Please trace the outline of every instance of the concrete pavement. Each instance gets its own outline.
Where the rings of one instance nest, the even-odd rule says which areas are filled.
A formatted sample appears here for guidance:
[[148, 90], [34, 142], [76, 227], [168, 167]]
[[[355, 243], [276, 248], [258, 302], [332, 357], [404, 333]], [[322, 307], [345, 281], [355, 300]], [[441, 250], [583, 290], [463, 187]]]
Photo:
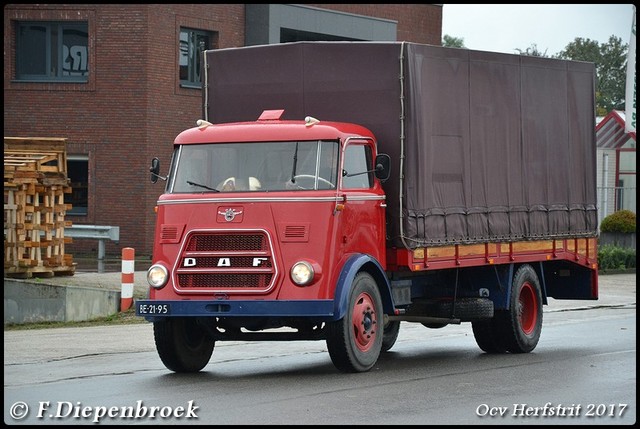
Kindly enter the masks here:
[[[22, 324], [42, 322], [57, 322], [84, 321], [112, 315], [118, 313], [121, 309], [122, 273], [118, 272], [97, 273], [93, 272], [84, 272], [69, 276], [57, 276], [49, 278], [38, 278], [24, 279], [4, 278], [4, 324]], [[146, 271], [139, 271], [134, 273], [134, 288], [133, 295], [134, 299], [142, 298], [147, 296], [148, 285], [146, 281]]]
[[594, 301], [578, 300], [557, 300], [549, 297], [549, 304], [543, 308], [545, 312], [561, 311], [571, 309], [582, 309], [598, 307], [610, 307], [632, 305], [636, 305], [636, 272], [624, 274], [600, 274], [598, 279], [599, 293], [599, 299]]
[[[28, 323], [42, 321], [79, 321], [108, 316], [117, 313], [120, 309], [120, 292], [122, 288], [122, 274], [118, 272], [97, 273], [93, 272], [81, 272], [71, 276], [58, 276], [50, 278], [21, 280], [17, 279], [4, 279], [5, 323]], [[545, 311], [559, 311], [563, 309], [587, 308], [598, 306], [624, 305], [635, 302], [636, 286], [636, 273], [627, 274], [600, 274], [599, 279], [599, 299], [595, 301], [549, 299], [549, 305], [545, 307]], [[146, 266], [144, 271], [135, 271], [134, 276], [134, 299], [139, 299], [147, 296]]]
[[[90, 272], [78, 272], [71, 276], [57, 276], [49, 278], [24, 280], [25, 282], [36, 283], [45, 283], [51, 285], [84, 288], [91, 288], [115, 291], [121, 291], [122, 285], [122, 272], [106, 272], [102, 273]], [[134, 298], [143, 298], [147, 296], [148, 284], [146, 278], [146, 267], [144, 271], [134, 271]]]
[[[635, 304], [636, 272], [619, 274], [600, 274], [599, 279], [600, 296], [598, 301], [566, 300], [560, 300], [550, 299], [550, 308], [560, 308], [564, 306], [572, 307], [588, 307], [606, 305], [611, 305], [617, 303], [628, 303], [628, 299], [632, 296]], [[97, 273], [93, 272], [81, 272], [71, 276], [57, 276], [53, 278], [21, 280], [30, 283], [87, 288], [92, 288], [115, 291], [120, 291], [122, 283], [122, 274], [118, 272]], [[134, 271], [134, 298], [143, 298], [147, 296], [148, 286], [146, 279], [146, 267], [144, 271]]]

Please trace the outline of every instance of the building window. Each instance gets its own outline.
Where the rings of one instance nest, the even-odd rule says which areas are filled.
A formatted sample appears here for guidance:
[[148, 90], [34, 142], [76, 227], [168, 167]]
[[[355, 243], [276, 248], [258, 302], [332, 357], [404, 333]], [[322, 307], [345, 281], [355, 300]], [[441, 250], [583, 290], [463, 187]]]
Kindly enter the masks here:
[[17, 23], [16, 58], [16, 80], [86, 82], [88, 77], [88, 24], [84, 22], [77, 22], [65, 21], [63, 22], [21, 22]]
[[88, 155], [69, 155], [67, 158], [67, 172], [72, 192], [65, 195], [65, 204], [71, 204], [72, 208], [65, 213], [69, 215], [88, 215]]
[[182, 86], [201, 88], [201, 69], [202, 51], [206, 50], [211, 48], [211, 37], [208, 32], [182, 28], [180, 32], [180, 44], [179, 48], [180, 52], [179, 65], [180, 82]]

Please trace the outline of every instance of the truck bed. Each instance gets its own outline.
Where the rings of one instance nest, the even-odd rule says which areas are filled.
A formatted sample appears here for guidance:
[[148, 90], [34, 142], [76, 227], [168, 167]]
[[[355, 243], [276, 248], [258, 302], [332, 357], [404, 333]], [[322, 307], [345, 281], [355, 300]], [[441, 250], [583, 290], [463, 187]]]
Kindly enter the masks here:
[[392, 156], [391, 178], [386, 182], [389, 247], [413, 248], [572, 239], [597, 236], [594, 64], [589, 63], [397, 42], [299, 42], [294, 43], [205, 51], [204, 118], [215, 123], [255, 120], [264, 109], [285, 109], [284, 119], [301, 119], [308, 115], [323, 120], [358, 123], [370, 129], [378, 138], [378, 150]]

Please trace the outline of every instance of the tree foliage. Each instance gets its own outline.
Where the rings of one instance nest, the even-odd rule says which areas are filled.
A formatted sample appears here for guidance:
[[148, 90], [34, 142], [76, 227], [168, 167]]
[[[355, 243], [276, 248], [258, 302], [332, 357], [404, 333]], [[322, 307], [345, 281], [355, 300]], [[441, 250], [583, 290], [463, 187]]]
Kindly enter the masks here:
[[465, 48], [464, 41], [464, 40], [465, 39], [452, 36], [445, 34], [442, 39], [442, 46], [444, 47]]
[[538, 49], [537, 44], [532, 44], [531, 46], [527, 48], [523, 51], [522, 49], [516, 48], [516, 51], [518, 51], [520, 55], [534, 56], [539, 57], [547, 57], [547, 49], [543, 52], [542, 52]]
[[581, 61], [595, 62], [596, 74], [596, 107], [598, 116], [604, 116], [614, 109], [625, 110], [625, 95], [626, 75], [628, 44], [623, 44], [621, 38], [611, 35], [607, 43], [601, 43], [589, 39], [577, 38], [566, 46], [564, 50], [558, 53], [555, 57], [557, 58]]
[[[621, 38], [611, 35], [607, 43], [600, 43], [591, 39], [578, 37], [568, 44], [565, 49], [551, 57], [555, 58], [595, 63], [596, 79], [596, 116], [604, 116], [614, 109], [619, 110], [625, 110], [625, 97], [628, 44], [622, 42]], [[449, 47], [465, 48], [464, 39], [448, 35], [444, 35], [442, 39], [442, 46]], [[525, 49], [514, 49], [522, 55], [548, 57], [547, 50], [541, 51], [535, 43]]]

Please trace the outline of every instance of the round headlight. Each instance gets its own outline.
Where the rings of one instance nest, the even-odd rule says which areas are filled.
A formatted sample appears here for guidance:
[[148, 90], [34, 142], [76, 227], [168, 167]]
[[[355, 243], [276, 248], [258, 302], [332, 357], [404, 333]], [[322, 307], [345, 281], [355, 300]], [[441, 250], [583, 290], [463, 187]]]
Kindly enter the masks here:
[[148, 284], [152, 287], [157, 289], [161, 288], [167, 284], [168, 280], [168, 270], [164, 266], [160, 265], [152, 265], [148, 270], [147, 274], [147, 278]]
[[304, 286], [308, 285], [313, 281], [314, 275], [314, 270], [311, 264], [305, 261], [301, 261], [294, 264], [291, 269], [291, 275], [292, 281], [296, 284], [300, 286]]

